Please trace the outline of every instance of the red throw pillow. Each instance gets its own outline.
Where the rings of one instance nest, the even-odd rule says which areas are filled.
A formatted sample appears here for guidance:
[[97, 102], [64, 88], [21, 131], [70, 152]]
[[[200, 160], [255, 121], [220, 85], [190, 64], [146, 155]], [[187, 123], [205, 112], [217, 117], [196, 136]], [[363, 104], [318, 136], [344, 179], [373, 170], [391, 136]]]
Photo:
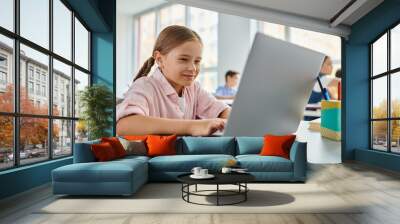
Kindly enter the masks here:
[[101, 142], [106, 142], [110, 143], [110, 144], [114, 150], [117, 157], [118, 158], [125, 157], [126, 155], [126, 151], [123, 146], [120, 142], [118, 138], [116, 137], [103, 137], [101, 140]]
[[279, 136], [269, 135], [265, 135], [264, 138], [264, 144], [262, 149], [260, 153], [260, 155], [265, 156], [278, 156], [283, 157], [289, 159], [290, 157], [290, 149], [294, 141], [295, 141], [296, 135], [289, 135]]
[[130, 141], [135, 141], [137, 140], [146, 141], [147, 137], [148, 137], [147, 135], [141, 136], [127, 135], [129, 136], [122, 136], [122, 138], [123, 138]]
[[113, 148], [111, 144], [107, 142], [103, 142], [98, 144], [93, 144], [91, 145], [91, 149], [97, 161], [101, 161], [99, 162], [105, 161], [109, 161], [117, 158], [117, 157]]
[[148, 149], [148, 156], [155, 157], [153, 156], [170, 155], [174, 155], [176, 154], [176, 150], [175, 145], [177, 137], [176, 135], [165, 136], [149, 135], [146, 141]]

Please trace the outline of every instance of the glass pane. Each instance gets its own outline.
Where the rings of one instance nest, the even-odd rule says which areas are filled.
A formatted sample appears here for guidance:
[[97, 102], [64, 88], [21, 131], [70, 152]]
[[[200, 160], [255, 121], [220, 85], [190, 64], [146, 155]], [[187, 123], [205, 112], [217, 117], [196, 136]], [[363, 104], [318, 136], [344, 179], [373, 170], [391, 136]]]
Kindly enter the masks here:
[[83, 142], [88, 141], [88, 131], [86, 123], [84, 120], [80, 120], [75, 122], [75, 143], [79, 142]]
[[53, 62], [53, 92], [52, 90], [53, 98], [53, 115], [67, 117], [72, 117], [72, 83], [71, 66], [65, 64], [59, 61], [54, 59]]
[[0, 116], [0, 166], [0, 170], [3, 169], [7, 168], [12, 167], [14, 163], [13, 142], [13, 118], [9, 116]]
[[395, 121], [391, 121], [391, 142], [392, 140], [391, 147], [391, 151], [393, 152], [400, 153], [400, 120], [393, 120]]
[[170, 25], [185, 25], [185, 6], [181, 5], [171, 5], [173, 6], [166, 7], [160, 10], [160, 31], [166, 27]]
[[53, 120], [53, 157], [59, 157], [72, 154], [72, 121], [70, 120]]
[[387, 34], [385, 34], [374, 43], [373, 43], [372, 47], [373, 53], [372, 51], [372, 56], [373, 76], [380, 74], [387, 71]]
[[0, 34], [0, 111], [5, 112], [14, 112], [14, 87], [13, 58], [13, 40], [6, 37]]
[[391, 30], [391, 69], [399, 68], [400, 66], [400, 24]]
[[373, 121], [372, 124], [372, 129], [373, 149], [385, 151], [387, 151], [387, 121]]
[[391, 75], [391, 116], [393, 117], [400, 118], [400, 88], [399, 90], [400, 82], [400, 72], [396, 73]]
[[48, 78], [48, 65], [49, 57], [46, 55], [26, 46], [21, 43], [20, 76], [20, 107], [21, 113], [32, 114], [47, 115], [48, 113], [49, 100], [48, 87], [49, 83]]
[[1, 0], [0, 3], [0, 26], [7, 29], [11, 31], [14, 31], [13, 24], [14, 11], [13, 0]]
[[139, 19], [139, 35], [138, 39], [139, 39], [138, 45], [139, 51], [138, 49], [139, 54], [138, 63], [138, 68], [141, 68], [145, 61], [149, 59], [152, 55], [152, 51], [156, 40], [156, 29], [155, 27], [156, 23], [156, 18], [155, 13], [151, 13], [143, 15]]
[[53, 51], [71, 61], [71, 56], [72, 46], [71, 42], [72, 34], [72, 26], [71, 22], [72, 14], [70, 10], [59, 0], [53, 0], [53, 18], [54, 16], [53, 23]]
[[49, 0], [34, 0], [36, 1], [28, 0], [20, 0], [20, 31], [22, 36], [31, 41], [47, 49], [49, 45]]
[[203, 43], [203, 55], [202, 66], [206, 68], [216, 67], [218, 62], [218, 43], [217, 45], [218, 37], [218, 13], [216, 12], [206, 10], [197, 8], [190, 7], [190, 17], [191, 25], [190, 23], [191, 28], [195, 31], [201, 36]]
[[375, 79], [374, 79], [372, 84], [373, 96], [372, 102], [373, 104], [373, 113], [372, 118], [387, 118], [387, 78], [386, 76]]
[[202, 88], [203, 88], [208, 92], [211, 94], [214, 93], [217, 88], [218, 82], [218, 77], [217, 72], [211, 71], [207, 72], [201, 72], [197, 78]]
[[89, 75], [80, 71], [80, 70], [75, 69], [75, 117], [80, 117], [81, 111], [80, 102], [80, 98], [81, 90], [82, 92], [85, 88], [85, 87], [89, 85]]
[[20, 164], [25, 164], [32, 163], [48, 159], [49, 158], [48, 147], [48, 119], [39, 118], [21, 117], [20, 120]]
[[75, 17], [75, 63], [86, 69], [89, 69], [89, 33], [79, 20]]
[[291, 26], [290, 31], [290, 42], [291, 42], [300, 46], [324, 53], [326, 55], [331, 57], [333, 66], [336, 69], [332, 69], [331, 75], [335, 75], [337, 68], [341, 66], [341, 40], [339, 37], [331, 35], [301, 29], [297, 28], [292, 28]]
[[262, 32], [267, 35], [271, 36], [278, 39], [285, 40], [285, 26], [283, 25], [271, 23], [266, 22], [262, 22], [262, 28], [261, 32]]

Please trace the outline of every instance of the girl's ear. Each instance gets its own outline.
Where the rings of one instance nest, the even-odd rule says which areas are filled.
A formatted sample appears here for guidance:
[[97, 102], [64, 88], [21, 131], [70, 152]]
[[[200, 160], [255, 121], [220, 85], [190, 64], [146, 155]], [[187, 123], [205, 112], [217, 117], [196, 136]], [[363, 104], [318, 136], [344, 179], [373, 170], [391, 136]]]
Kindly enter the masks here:
[[162, 56], [160, 52], [158, 51], [154, 51], [153, 57], [154, 57], [156, 64], [157, 62], [158, 67], [162, 68], [163, 66], [162, 60]]

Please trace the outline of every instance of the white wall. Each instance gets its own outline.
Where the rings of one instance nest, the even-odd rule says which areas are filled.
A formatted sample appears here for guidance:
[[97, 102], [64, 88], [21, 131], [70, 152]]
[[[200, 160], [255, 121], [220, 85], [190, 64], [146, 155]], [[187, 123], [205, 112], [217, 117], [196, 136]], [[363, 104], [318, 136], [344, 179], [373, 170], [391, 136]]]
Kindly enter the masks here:
[[117, 47], [116, 58], [117, 67], [116, 65], [117, 78], [116, 82], [117, 86], [117, 97], [121, 98], [123, 94], [128, 88], [133, 76], [134, 48], [133, 50], [134, 40], [134, 33], [133, 19], [132, 15], [117, 12], [117, 39], [116, 43]]
[[227, 70], [235, 70], [241, 73], [243, 71], [254, 33], [253, 28], [251, 25], [251, 20], [246, 18], [220, 13], [219, 15], [218, 44], [218, 84], [222, 86], [225, 82], [225, 74]]

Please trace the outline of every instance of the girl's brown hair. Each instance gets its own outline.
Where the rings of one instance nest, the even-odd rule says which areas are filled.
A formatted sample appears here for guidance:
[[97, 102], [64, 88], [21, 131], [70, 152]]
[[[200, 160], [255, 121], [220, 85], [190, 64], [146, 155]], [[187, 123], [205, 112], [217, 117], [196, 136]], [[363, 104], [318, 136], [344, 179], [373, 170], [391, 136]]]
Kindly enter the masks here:
[[134, 81], [144, 76], [147, 76], [155, 62], [154, 55], [154, 51], [159, 51], [163, 55], [168, 54], [171, 50], [184, 43], [190, 41], [198, 41], [202, 43], [200, 36], [194, 31], [184, 26], [173, 25], [165, 28], [161, 31], [157, 39], [154, 47], [152, 52], [152, 56], [145, 62], [135, 77]]

